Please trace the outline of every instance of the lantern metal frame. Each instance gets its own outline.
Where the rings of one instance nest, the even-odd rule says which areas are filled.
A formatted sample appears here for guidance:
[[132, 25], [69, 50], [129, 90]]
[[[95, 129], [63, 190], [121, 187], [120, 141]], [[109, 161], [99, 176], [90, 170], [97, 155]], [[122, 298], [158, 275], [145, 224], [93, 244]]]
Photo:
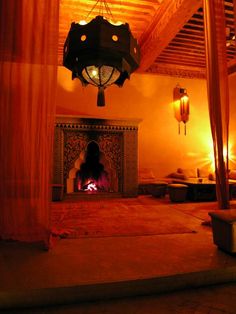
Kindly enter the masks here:
[[[111, 84], [115, 84], [120, 87], [123, 86], [125, 80], [129, 78], [132, 72], [133, 72], [138, 68], [140, 61], [140, 49], [136, 40], [132, 34], [127, 23], [117, 26], [112, 24], [102, 16], [98, 15], [87, 24], [83, 25], [73, 22], [64, 45], [63, 64], [65, 67], [72, 71], [72, 79], [77, 78], [80, 80], [83, 85], [92, 84], [97, 86], [99, 88], [97, 106], [105, 106], [104, 89]], [[104, 66], [115, 69], [112, 74], [117, 71], [119, 71], [119, 75], [114, 79], [113, 75], [110, 76], [108, 80], [103, 81], [101, 72]], [[97, 68], [99, 80], [94, 82], [91, 77], [92, 73], [88, 73], [88, 69], [93, 67]], [[111, 82], [112, 76], [113, 78], [113, 82]], [[86, 76], [90, 76], [90, 79]], [[87, 75], [84, 74], [86, 71]]]

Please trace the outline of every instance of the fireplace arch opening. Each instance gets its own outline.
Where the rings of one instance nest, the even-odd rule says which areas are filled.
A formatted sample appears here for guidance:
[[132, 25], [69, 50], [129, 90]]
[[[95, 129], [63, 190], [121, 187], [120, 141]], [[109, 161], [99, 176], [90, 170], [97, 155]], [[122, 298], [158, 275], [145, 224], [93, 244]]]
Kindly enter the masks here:
[[111, 166], [111, 162], [107, 159], [104, 153], [100, 150], [99, 145], [94, 141], [90, 141], [85, 150], [80, 153], [78, 159], [75, 161], [74, 166], [69, 172], [69, 177], [67, 180], [67, 193], [74, 192], [86, 191], [107, 192], [118, 192], [118, 182], [117, 171]]
[[108, 173], [105, 169], [104, 165], [100, 161], [100, 150], [98, 144], [94, 141], [92, 141], [88, 144], [85, 156], [85, 161], [80, 165], [80, 169], [76, 172], [75, 185], [75, 191], [109, 191], [109, 186], [110, 188]]

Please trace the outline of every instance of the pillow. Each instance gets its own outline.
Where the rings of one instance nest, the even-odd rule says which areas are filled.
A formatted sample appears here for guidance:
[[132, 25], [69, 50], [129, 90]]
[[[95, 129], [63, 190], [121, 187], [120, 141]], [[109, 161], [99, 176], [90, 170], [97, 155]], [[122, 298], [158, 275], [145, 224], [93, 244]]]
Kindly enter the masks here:
[[183, 180], [187, 180], [187, 177], [182, 173], [175, 172], [175, 173], [170, 174], [170, 177], [179, 179]]
[[196, 178], [198, 177], [198, 173], [197, 168], [195, 169], [188, 169], [178, 168], [177, 171], [178, 173], [182, 173], [183, 174], [188, 178], [188, 177], [192, 178]]
[[229, 175], [229, 179], [236, 180], [236, 170], [230, 170]]
[[139, 176], [139, 179], [146, 180], [151, 180], [155, 179], [155, 177], [153, 173], [150, 169], [142, 168], [144, 169], [140, 169], [138, 176]]
[[210, 173], [208, 177], [209, 180], [214, 181], [216, 180], [215, 173]]

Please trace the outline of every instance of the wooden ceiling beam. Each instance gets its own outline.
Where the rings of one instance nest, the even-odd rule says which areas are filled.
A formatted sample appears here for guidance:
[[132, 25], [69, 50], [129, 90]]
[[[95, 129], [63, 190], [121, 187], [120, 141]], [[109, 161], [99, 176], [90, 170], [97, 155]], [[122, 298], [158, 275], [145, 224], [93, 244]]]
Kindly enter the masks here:
[[189, 33], [182, 34], [180, 31], [176, 36], [175, 38], [180, 39], [193, 40], [202, 41], [203, 45], [204, 43], [204, 36], [200, 34], [201, 35], [197, 34], [187, 34]]
[[141, 50], [141, 62], [139, 72], [145, 71], [154, 63], [156, 59], [159, 55], [175, 36], [184, 25], [202, 5], [202, 0], [180, 0], [176, 1], [170, 0], [163, 0], [163, 1], [156, 13], [147, 31], [143, 33], [141, 37], [139, 42]]
[[205, 68], [205, 63], [199, 61], [197, 62], [186, 61], [180, 60], [171, 60], [167, 59], [165, 60], [161, 60], [159, 61], [158, 59], [158, 63], [161, 64], [161, 63], [167, 65], [167, 64], [170, 65], [174, 66], [175, 65], [178, 69], [179, 67], [180, 66], [184, 66], [188, 67], [189, 66]]
[[183, 65], [171, 65], [159, 63], [154, 63], [148, 70], [147, 72], [150, 73], [158, 74], [184, 78], [191, 78], [204, 79], [205, 77], [205, 68], [199, 67], [189, 66]]
[[159, 58], [166, 55], [168, 56], [172, 55], [177, 56], [193, 56], [195, 58], [203, 58], [203, 59], [205, 58], [205, 54], [193, 51], [190, 51], [186, 49], [184, 49], [184, 52], [182, 49], [176, 50], [166, 49], [164, 54], [162, 56], [162, 54], [156, 59], [159, 60]]
[[[176, 38], [171, 41], [174, 43], [179, 43], [183, 45], [184, 47], [184, 45], [189, 43], [189, 39], [188, 38], [184, 38], [174, 37]], [[204, 40], [195, 39], [191, 39], [192, 45], [195, 46], [201, 46], [201, 48], [204, 44]]]
[[[183, 62], [187, 62], [190, 61], [196, 63], [196, 56], [192, 56], [183, 54], [184, 55], [170, 54], [165, 54], [164, 56], [160, 56], [158, 59], [158, 63], [161, 60], [166, 60], [164, 59], [173, 60], [178, 60]], [[205, 63], [205, 59], [204, 56], [199, 57], [197, 58], [197, 62], [201, 62]]]

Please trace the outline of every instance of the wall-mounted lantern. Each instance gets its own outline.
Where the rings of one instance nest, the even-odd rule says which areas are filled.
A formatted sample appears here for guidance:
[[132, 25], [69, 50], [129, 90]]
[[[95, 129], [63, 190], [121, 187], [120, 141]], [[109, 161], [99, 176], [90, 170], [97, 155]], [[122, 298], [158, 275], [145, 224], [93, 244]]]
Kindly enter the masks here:
[[174, 115], [178, 122], [178, 131], [180, 135], [180, 125], [182, 121], [184, 124], [184, 133], [186, 136], [186, 123], [188, 122], [189, 118], [189, 97], [185, 88], [180, 87], [178, 83], [177, 85], [174, 89], [173, 93], [174, 107]]

